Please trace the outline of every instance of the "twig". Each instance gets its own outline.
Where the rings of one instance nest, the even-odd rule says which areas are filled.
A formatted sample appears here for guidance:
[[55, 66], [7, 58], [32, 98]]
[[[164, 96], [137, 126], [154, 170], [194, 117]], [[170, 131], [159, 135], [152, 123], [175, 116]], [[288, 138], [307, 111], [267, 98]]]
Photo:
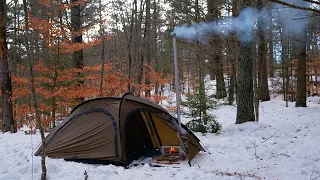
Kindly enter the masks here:
[[265, 179], [262, 177], [257, 176], [254, 174], [239, 173], [237, 172], [224, 172], [217, 170], [213, 170], [215, 171], [206, 171], [206, 173], [209, 172], [215, 173], [216, 175], [225, 176], [237, 176], [241, 178], [242, 179], [244, 177], [249, 177], [257, 179]]
[[217, 153], [224, 154], [225, 154], [227, 153], [217, 151]]
[[264, 160], [258, 156], [257, 157], [256, 147], [257, 147], [256, 143], [255, 143], [246, 137], [246, 139], [247, 139], [254, 145], [255, 151], [255, 157], [261, 160]]
[[275, 134], [274, 132], [269, 138], [265, 139], [262, 143], [266, 142], [267, 141], [272, 138]]
[[269, 159], [273, 158], [274, 157], [281, 156], [279, 155], [285, 156], [291, 158], [291, 156], [287, 154], [281, 153], [282, 154], [277, 154], [270, 157]]

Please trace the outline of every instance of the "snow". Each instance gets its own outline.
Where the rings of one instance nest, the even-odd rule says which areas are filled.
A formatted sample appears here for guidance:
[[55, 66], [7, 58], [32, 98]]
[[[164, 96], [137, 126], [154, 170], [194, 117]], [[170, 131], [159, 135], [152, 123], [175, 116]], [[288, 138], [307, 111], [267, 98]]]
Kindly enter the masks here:
[[[320, 123], [319, 119], [320, 115], [320, 99], [316, 97], [308, 98], [308, 108], [298, 108], [294, 107], [294, 103], [289, 103], [289, 107], [285, 107], [285, 102], [279, 97], [270, 101], [260, 103], [260, 123], [251, 122], [239, 125], [234, 124], [236, 116], [236, 106], [222, 106], [212, 112], [222, 124], [223, 129], [220, 135], [195, 133], [209, 150], [211, 154], [207, 153], [199, 153], [192, 162], [191, 168], [185, 160], [178, 165], [169, 165], [165, 167], [153, 167], [148, 164], [140, 165], [127, 169], [111, 165], [93, 165], [71, 162], [67, 162], [63, 160], [47, 158], [46, 160], [48, 180], [54, 180], [58, 179], [67, 180], [75, 180], [84, 179], [84, 172], [87, 172], [89, 180], [103, 180], [107, 179], [118, 180], [140, 180], [149, 179], [156, 180], [169, 179], [186, 180], [209, 179], [222, 180], [245, 179], [256, 179], [260, 177], [264, 179], [277, 180], [301, 180], [305, 179], [312, 180], [320, 180]], [[40, 179], [41, 173], [41, 158], [36, 156], [32, 156], [34, 150], [36, 150], [40, 142], [40, 134], [30, 135], [25, 135], [22, 129], [15, 134], [5, 133], [0, 135], [0, 180], [21, 180]], [[149, 163], [151, 159], [146, 159], [141, 162]]]

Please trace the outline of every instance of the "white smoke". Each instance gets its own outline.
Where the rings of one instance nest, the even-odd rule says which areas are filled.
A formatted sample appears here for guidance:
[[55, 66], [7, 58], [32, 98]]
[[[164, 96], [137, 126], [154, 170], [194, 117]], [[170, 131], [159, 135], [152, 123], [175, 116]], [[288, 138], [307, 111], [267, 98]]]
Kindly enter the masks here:
[[[277, 18], [283, 30], [284, 31], [289, 34], [296, 37], [300, 37], [306, 30], [308, 26], [309, 20], [309, 18], [311, 14], [309, 11], [305, 11], [286, 7], [283, 6], [278, 4], [274, 4], [273, 8], [272, 13], [277, 13]], [[296, 0], [282, 0], [288, 3], [303, 7], [310, 7], [310, 3], [304, 2], [306, 1]]]
[[[256, 23], [259, 17], [267, 18], [268, 13], [269, 9], [264, 9], [260, 11], [254, 8], [249, 7], [241, 11], [238, 17], [230, 17], [226, 19], [210, 22], [205, 22], [195, 23], [189, 26], [185, 25], [177, 26], [172, 33], [178, 37], [193, 40], [202, 40], [207, 34], [212, 32], [217, 33], [223, 35], [227, 35], [233, 32], [237, 34], [241, 41], [245, 41], [250, 40], [254, 30], [256, 26]], [[275, 3], [271, 9], [271, 13], [276, 14], [279, 22], [282, 26], [282, 28], [296, 36], [300, 35], [302, 33], [306, 30], [308, 23], [306, 16], [310, 15], [310, 13], [305, 11], [284, 7]], [[300, 0], [292, 0], [287, 3], [293, 3], [296, 5], [300, 5], [305, 7], [311, 4], [308, 3], [299, 1]]]

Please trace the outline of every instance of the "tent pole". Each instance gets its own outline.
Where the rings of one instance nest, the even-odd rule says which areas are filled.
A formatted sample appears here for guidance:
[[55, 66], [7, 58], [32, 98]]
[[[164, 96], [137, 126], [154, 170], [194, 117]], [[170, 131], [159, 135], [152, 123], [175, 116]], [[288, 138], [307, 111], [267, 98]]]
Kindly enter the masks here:
[[177, 113], [177, 117], [180, 130], [181, 132], [181, 126], [180, 109], [180, 92], [179, 87], [180, 89], [179, 80], [179, 75], [178, 60], [177, 55], [176, 38], [176, 34], [173, 34], [173, 44], [174, 60], [175, 77], [176, 96]]

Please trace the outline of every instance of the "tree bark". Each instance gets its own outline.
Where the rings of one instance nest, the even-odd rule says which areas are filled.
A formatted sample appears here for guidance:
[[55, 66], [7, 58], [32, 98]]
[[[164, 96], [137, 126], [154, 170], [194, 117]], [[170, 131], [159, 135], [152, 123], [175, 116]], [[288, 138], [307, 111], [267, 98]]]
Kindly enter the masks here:
[[304, 34], [300, 36], [297, 42], [296, 41], [297, 45], [297, 69], [297, 87], [296, 102], [295, 106], [298, 107], [307, 107], [306, 100], [306, 48], [307, 34], [305, 31]]
[[[73, 44], [78, 43], [80, 44], [83, 43], [82, 36], [81, 32], [80, 34], [79, 32], [81, 28], [82, 23], [81, 20], [81, 6], [82, 5], [78, 4], [71, 7], [71, 24], [72, 40]], [[83, 51], [81, 48], [80, 50], [73, 52], [73, 57], [72, 55], [73, 63], [73, 67], [75, 68], [82, 69], [83, 67]], [[83, 76], [82, 73], [78, 73], [77, 76], [77, 84], [79, 87], [82, 83], [83, 85], [83, 80], [81, 80], [82, 76]], [[79, 0], [71, 0], [71, 3], [78, 3], [81, 1]], [[77, 100], [79, 101], [83, 101], [83, 98], [81, 98]]]
[[[153, 52], [155, 63], [155, 71], [158, 72], [159, 72], [160, 68], [159, 61], [158, 53], [157, 42], [157, 32], [158, 26], [157, 22], [158, 18], [158, 7], [156, 1], [157, 0], [154, 0], [153, 3], [153, 16], [152, 20], [153, 28], [152, 33], [153, 31]], [[159, 92], [159, 82], [156, 82], [155, 87], [155, 95], [158, 96], [159, 94], [161, 95]], [[159, 28], [159, 32], [161, 32], [160, 30]], [[158, 0], [158, 4], [159, 2], [159, 0]], [[160, 103], [158, 102], [157, 102], [155, 103]]]
[[[146, 61], [144, 60], [146, 60], [145, 55], [146, 57], [146, 45], [147, 37], [146, 39], [147, 33], [147, 21], [145, 21], [144, 35], [142, 45], [140, 56], [140, 72], [138, 69], [138, 85], [142, 85], [144, 80], [145, 80], [144, 77], [145, 73], [145, 69], [144, 65]], [[143, 1], [141, 1], [140, 6], [140, 14], [139, 18], [141, 24], [142, 21], [143, 7]], [[138, 94], [138, 96], [141, 96], [141, 92], [142, 90], [140, 87]], [[149, 1], [151, 0], [147, 0]], [[140, 35], [139, 33], [138, 35]]]
[[217, 69], [216, 70], [216, 90], [217, 88], [216, 97], [217, 99], [221, 99], [227, 96], [225, 84], [224, 78], [223, 67], [222, 57], [221, 46], [221, 40], [218, 36], [218, 38], [216, 42], [217, 46], [216, 47], [217, 49], [215, 57], [216, 65]]
[[6, 13], [5, 9], [6, 5], [6, 0], [0, 0], [0, 53], [1, 75], [1, 87], [3, 102], [3, 110], [4, 128], [4, 132], [11, 131], [11, 133], [17, 132], [16, 131], [16, 125], [13, 119], [12, 97], [12, 87], [11, 76], [9, 70], [7, 52], [8, 50], [6, 38]]
[[[250, 121], [255, 121], [254, 110], [254, 106], [253, 104], [254, 100], [253, 95], [254, 97], [253, 88], [253, 69], [252, 51], [252, 43], [251, 39], [242, 39], [239, 44], [239, 48], [240, 52], [238, 66], [238, 73], [237, 96], [237, 111], [236, 124], [244, 123]], [[248, 0], [243, 0], [240, 4], [240, 10], [251, 6], [252, 1]], [[247, 34], [250, 32], [242, 32], [239, 36], [251, 36], [251, 34]]]
[[[268, 82], [267, 63], [267, 49], [266, 45], [265, 32], [263, 26], [265, 23], [264, 17], [259, 17], [258, 20], [257, 30], [258, 36], [258, 56], [259, 60], [258, 67], [259, 65], [258, 71], [259, 69], [258, 82], [258, 91], [259, 99], [263, 101], [269, 101], [270, 99], [269, 91], [268, 86]], [[264, 0], [258, 0], [258, 9], [261, 10], [262, 10], [264, 6], [263, 1]]]
[[[214, 20], [214, 0], [207, 0], [207, 6], [208, 10], [207, 19], [209, 22]], [[210, 78], [211, 80], [215, 80], [216, 78], [216, 66], [214, 57], [210, 54], [210, 61], [209, 59], [210, 67], [209, 69], [210, 73]], [[213, 41], [212, 44], [214, 45]]]

